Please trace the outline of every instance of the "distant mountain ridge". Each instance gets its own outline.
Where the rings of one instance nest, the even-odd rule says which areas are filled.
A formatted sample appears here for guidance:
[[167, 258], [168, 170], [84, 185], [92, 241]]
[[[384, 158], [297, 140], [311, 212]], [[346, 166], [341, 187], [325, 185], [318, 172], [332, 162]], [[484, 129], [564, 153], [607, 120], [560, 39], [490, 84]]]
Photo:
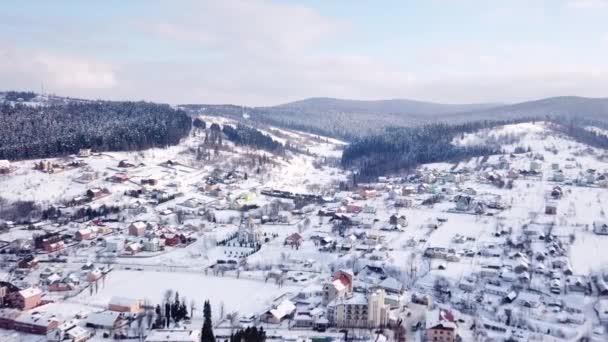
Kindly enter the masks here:
[[502, 105], [497, 103], [461, 104], [448, 104], [402, 99], [374, 100], [356, 100], [320, 97], [316, 97], [288, 103], [273, 107], [306, 111], [317, 110], [332, 112], [353, 112], [375, 114], [397, 114], [420, 115], [430, 115], [456, 113], [493, 108]]
[[364, 101], [329, 98], [312, 98], [270, 107], [243, 107], [231, 105], [185, 105], [181, 107], [192, 114], [222, 115], [245, 121], [242, 113], [247, 112], [247, 118], [256, 122], [296, 129], [351, 140], [364, 136], [377, 133], [388, 127], [408, 127], [438, 122], [455, 123], [484, 120], [497, 121], [530, 118], [541, 119], [548, 116], [573, 117], [599, 121], [608, 123], [608, 98], [589, 98], [573, 96], [562, 96], [511, 104], [443, 104], [400, 99], [392, 100]]

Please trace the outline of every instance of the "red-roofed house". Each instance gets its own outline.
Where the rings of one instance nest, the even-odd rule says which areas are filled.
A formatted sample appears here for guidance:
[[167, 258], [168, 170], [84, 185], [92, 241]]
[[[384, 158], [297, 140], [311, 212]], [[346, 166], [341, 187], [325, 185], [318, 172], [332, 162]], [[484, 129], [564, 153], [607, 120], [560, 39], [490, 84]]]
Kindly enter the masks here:
[[426, 333], [427, 341], [448, 342], [454, 342], [456, 339], [458, 325], [457, 327], [456, 321], [452, 312], [442, 309], [438, 309], [427, 312], [426, 318], [426, 326], [427, 328]]

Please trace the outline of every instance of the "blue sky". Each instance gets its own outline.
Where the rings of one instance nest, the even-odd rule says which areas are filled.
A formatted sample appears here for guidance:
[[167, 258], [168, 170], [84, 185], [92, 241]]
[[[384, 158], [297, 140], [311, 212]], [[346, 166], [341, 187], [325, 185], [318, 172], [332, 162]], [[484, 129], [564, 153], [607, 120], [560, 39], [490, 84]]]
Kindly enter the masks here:
[[290, 0], [152, 1], [58, 1], [0, 2], [0, 89], [41, 89], [58, 94], [91, 98], [150, 100], [173, 103], [233, 103], [251, 105], [271, 105], [314, 96], [325, 96], [362, 99], [404, 98], [453, 103], [484, 102], [514, 102], [565, 94], [605, 98], [608, 79], [608, 0], [400, 0], [373, 1], [367, 0]]

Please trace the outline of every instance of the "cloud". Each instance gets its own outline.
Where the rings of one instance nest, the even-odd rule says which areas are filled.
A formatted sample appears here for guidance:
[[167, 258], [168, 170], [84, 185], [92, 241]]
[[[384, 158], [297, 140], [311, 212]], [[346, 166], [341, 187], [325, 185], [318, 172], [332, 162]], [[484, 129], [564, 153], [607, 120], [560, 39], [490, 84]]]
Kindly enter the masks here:
[[346, 25], [324, 17], [314, 10], [303, 6], [279, 4], [261, 0], [225, 0], [223, 1], [195, 1], [190, 4], [189, 15], [184, 16], [182, 10], [177, 17], [169, 16], [163, 21], [153, 20], [147, 21], [140, 21], [136, 26], [149, 33], [156, 34], [158, 38], [166, 39], [189, 46], [196, 45], [203, 47], [221, 49], [230, 52], [258, 54], [265, 54], [288, 53], [302, 50], [308, 47], [314, 46], [346, 29]]
[[[84, 24], [85, 18], [52, 17], [63, 25], [58, 28], [43, 20], [25, 20], [24, 29], [20, 18], [0, 24], [0, 85], [0, 89], [38, 89], [42, 81], [48, 90], [64, 95], [97, 98], [144, 100], [174, 103], [231, 103], [249, 105], [271, 105], [314, 96], [324, 96], [361, 99], [408, 98], [452, 103], [525, 100], [537, 97], [570, 94], [601, 96], [602, 89], [607, 89], [608, 69], [597, 56], [606, 55], [605, 43], [583, 49], [566, 39], [553, 44], [550, 39], [539, 41], [520, 39], [515, 43], [493, 39], [488, 42], [467, 39], [467, 34], [456, 35], [451, 39], [432, 38], [422, 43], [415, 43], [397, 33], [379, 30], [373, 34], [353, 23], [327, 16], [312, 8], [291, 3], [260, 0], [202, 0], [179, 3], [161, 1], [135, 9], [137, 16], [127, 13]], [[537, 22], [538, 17], [520, 16], [517, 9], [507, 7], [494, 15], [500, 16], [513, 14], [523, 22]], [[395, 41], [386, 52], [375, 52], [374, 41]]]
[[113, 88], [116, 84], [116, 76], [111, 66], [105, 63], [69, 56], [54, 54], [45, 51], [21, 49], [12, 47], [0, 47], [0, 80], [0, 87], [5, 89], [14, 88], [16, 83], [23, 88], [38, 89], [39, 85], [44, 84], [51, 90], [60, 92], [64, 91], [72, 93], [76, 90], [95, 90]]

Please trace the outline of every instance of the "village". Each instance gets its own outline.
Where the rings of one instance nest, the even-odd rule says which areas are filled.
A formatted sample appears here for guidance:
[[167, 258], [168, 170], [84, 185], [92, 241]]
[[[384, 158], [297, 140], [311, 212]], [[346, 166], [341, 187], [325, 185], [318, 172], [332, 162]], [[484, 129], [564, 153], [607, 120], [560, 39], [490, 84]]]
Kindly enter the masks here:
[[[136, 339], [142, 341], [200, 341], [204, 301], [210, 302], [216, 340], [229, 342], [231, 334], [248, 327], [263, 328], [269, 341], [608, 341], [608, 224], [603, 204], [608, 202], [608, 154], [556, 134], [543, 122], [515, 124], [461, 136], [454, 144], [467, 145], [507, 136], [514, 142], [503, 146], [504, 154], [453, 163], [426, 164], [402, 176], [381, 177], [369, 182], [354, 182], [351, 172], [338, 167], [344, 142], [295, 131], [267, 128], [264, 132], [279, 142], [299, 147], [281, 156], [227, 142], [208, 149], [205, 129], [194, 133], [179, 145], [136, 152], [97, 152], [85, 149], [72, 157], [0, 163], [0, 196], [7, 202], [20, 202], [19, 220], [0, 219], [0, 341], [108, 341], [114, 339]], [[221, 117], [203, 117], [207, 121], [227, 126], [235, 123]], [[44, 206], [38, 214], [31, 203]]]

